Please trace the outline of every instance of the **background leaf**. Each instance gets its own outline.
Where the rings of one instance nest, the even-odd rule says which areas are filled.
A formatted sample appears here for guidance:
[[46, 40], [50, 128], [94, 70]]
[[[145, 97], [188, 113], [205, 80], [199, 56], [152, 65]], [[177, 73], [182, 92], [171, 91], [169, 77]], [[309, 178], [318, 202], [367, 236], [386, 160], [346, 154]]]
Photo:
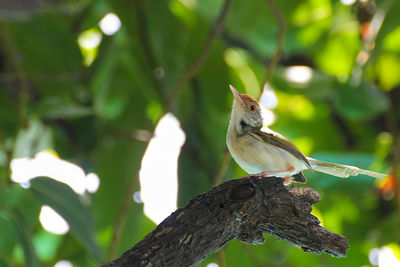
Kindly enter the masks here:
[[89, 210], [83, 206], [77, 195], [67, 185], [45, 177], [39, 177], [32, 180], [30, 189], [32, 192], [43, 204], [51, 207], [59, 213], [69, 224], [72, 234], [83, 243], [86, 248], [96, 260], [101, 261], [102, 259], [102, 254], [95, 242], [93, 228], [93, 218]]

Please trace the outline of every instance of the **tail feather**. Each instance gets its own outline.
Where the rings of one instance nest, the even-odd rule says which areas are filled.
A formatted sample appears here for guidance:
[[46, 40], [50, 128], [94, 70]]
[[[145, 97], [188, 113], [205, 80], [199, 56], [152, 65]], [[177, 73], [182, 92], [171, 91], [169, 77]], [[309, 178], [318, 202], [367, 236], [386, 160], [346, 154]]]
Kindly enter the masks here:
[[313, 169], [316, 171], [328, 174], [339, 177], [346, 178], [350, 176], [356, 176], [360, 174], [370, 176], [375, 178], [384, 179], [387, 175], [379, 173], [361, 169], [357, 167], [351, 166], [332, 163], [327, 162], [314, 159], [310, 158], [308, 158], [309, 161]]

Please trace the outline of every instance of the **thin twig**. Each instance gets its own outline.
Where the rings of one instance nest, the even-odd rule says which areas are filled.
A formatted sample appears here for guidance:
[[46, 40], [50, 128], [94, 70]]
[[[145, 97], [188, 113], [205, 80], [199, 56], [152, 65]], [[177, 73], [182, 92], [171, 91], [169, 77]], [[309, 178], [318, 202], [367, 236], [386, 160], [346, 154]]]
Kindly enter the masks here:
[[386, 92], [387, 99], [391, 100], [390, 101], [387, 109], [384, 113], [384, 118], [386, 127], [391, 134], [393, 139], [392, 147], [391, 151], [390, 170], [390, 175], [389, 179], [390, 179], [393, 174], [394, 183], [393, 188], [391, 188], [394, 192], [394, 196], [397, 201], [397, 214], [400, 218], [400, 171], [399, 173], [400, 167], [400, 128], [398, 127], [397, 114], [397, 101], [390, 93]]
[[214, 39], [219, 35], [222, 29], [230, 4], [231, 0], [225, 0], [222, 8], [219, 15], [213, 24], [211, 28], [204, 46], [199, 55], [195, 61], [189, 69], [182, 77], [179, 81], [175, 89], [167, 99], [166, 108], [167, 112], [171, 110], [172, 106], [176, 100], [179, 95], [181, 94], [184, 87], [186, 83], [192, 79], [197, 73], [207, 58], [211, 50]]
[[219, 267], [226, 267], [226, 259], [225, 255], [224, 248], [222, 248], [215, 253], [217, 258], [217, 262]]
[[83, 78], [85, 78], [87, 73], [82, 71], [73, 71], [69, 72], [65, 72], [45, 73], [19, 73], [19, 74], [14, 72], [0, 73], [0, 82], [12, 82], [16, 80], [18, 80], [17, 81], [21, 79], [33, 81], [64, 81], [79, 80]]
[[111, 240], [111, 244], [108, 259], [111, 260], [115, 258], [118, 251], [118, 245], [119, 247], [122, 231], [122, 226], [129, 209], [129, 207], [132, 202], [132, 197], [135, 191], [135, 186], [137, 179], [136, 175], [133, 179], [131, 179], [126, 191], [122, 206], [120, 212], [119, 212], [114, 224], [112, 237]]
[[[111, 240], [111, 244], [109, 254], [109, 259], [115, 258], [120, 242], [122, 231], [123, 223], [128, 213], [129, 207], [132, 202], [132, 196], [135, 190], [134, 189], [136, 182], [137, 184], [138, 176], [134, 175], [131, 180], [126, 191], [122, 206], [114, 223], [113, 231]], [[143, 4], [143, 0], [135, 1], [134, 2], [137, 20], [139, 27], [138, 32], [138, 36], [142, 46], [150, 71], [153, 71], [157, 66], [156, 60], [152, 52], [150, 43], [148, 33], [147, 21]], [[119, 136], [126, 137], [132, 140], [132, 138], [149, 143], [153, 135], [154, 137], [155, 127], [152, 132], [146, 132], [144, 136], [144, 131], [138, 132], [134, 135], [116, 135]], [[165, 107], [165, 99], [161, 89], [161, 83], [153, 74], [154, 80], [155, 89], [158, 95], [160, 101]], [[149, 138], [146, 141], [145, 138]]]
[[1, 28], [1, 33], [3, 48], [6, 56], [9, 61], [10, 62], [15, 74], [16, 80], [18, 84], [18, 98], [19, 96], [18, 110], [19, 128], [24, 128], [26, 123], [26, 114], [28, 95], [28, 87], [27, 85], [29, 82], [26, 75], [23, 70], [18, 58], [17, 52], [16, 52], [8, 34], [5, 29]]
[[283, 45], [284, 39], [286, 32], [286, 25], [285, 20], [282, 13], [279, 8], [276, 4], [274, 0], [266, 0], [277, 20], [279, 29], [278, 36], [277, 47], [275, 52], [267, 68], [267, 70], [265, 78], [262, 84], [263, 87], [270, 79], [272, 75], [273, 71], [277, 64], [279, 60], [283, 50]]
[[222, 183], [223, 178], [226, 172], [226, 170], [231, 160], [231, 156], [228, 150], [225, 150], [224, 153], [223, 159], [221, 164], [214, 177], [213, 178], [213, 184], [214, 186], [219, 184]]
[[[170, 111], [173, 104], [182, 91], [185, 84], [193, 78], [202, 66], [209, 54], [211, 50], [212, 43], [215, 38], [221, 31], [231, 0], [225, 0], [221, 12], [212, 27], [205, 44], [197, 59], [186, 73], [182, 77], [175, 89], [164, 105], [164, 113], [168, 113]], [[120, 241], [122, 230], [122, 224], [127, 214], [129, 205], [131, 201], [131, 197], [134, 192], [133, 189], [137, 179], [136, 177], [131, 180], [130, 186], [128, 186], [122, 207], [114, 224], [114, 231], [112, 237], [111, 246], [109, 254], [109, 258], [114, 258]], [[150, 60], [149, 65], [154, 67], [155, 63], [155, 60], [147, 50], [147, 60]], [[149, 45], [146, 35], [146, 33], [140, 33], [142, 40], [141, 39], [143, 45]], [[161, 93], [158, 91], [162, 101], [164, 100]], [[144, 19], [142, 17], [137, 19]]]
[[[138, 26], [138, 33], [139, 41], [141, 42], [142, 48], [151, 72], [154, 72], [158, 66], [156, 58], [153, 53], [148, 34], [148, 25], [146, 15], [144, 8], [144, 0], [138, 0], [133, 2], [136, 7], [135, 10], [136, 10], [136, 14]], [[160, 102], [164, 104], [165, 100], [165, 96], [162, 90], [162, 86], [160, 78], [155, 77], [154, 73], [151, 74], [156, 78], [154, 79], [155, 91], [157, 92]]]
[[365, 69], [369, 60], [370, 59], [375, 47], [375, 42], [378, 35], [381, 29], [381, 27], [392, 4], [394, 0], [388, 0], [382, 2], [377, 9], [374, 15], [370, 21], [368, 25], [368, 30], [365, 31], [366, 34], [362, 34], [363, 44], [357, 56], [356, 63], [357, 63], [352, 70], [351, 83], [355, 85], [359, 85], [362, 77], [362, 73]]

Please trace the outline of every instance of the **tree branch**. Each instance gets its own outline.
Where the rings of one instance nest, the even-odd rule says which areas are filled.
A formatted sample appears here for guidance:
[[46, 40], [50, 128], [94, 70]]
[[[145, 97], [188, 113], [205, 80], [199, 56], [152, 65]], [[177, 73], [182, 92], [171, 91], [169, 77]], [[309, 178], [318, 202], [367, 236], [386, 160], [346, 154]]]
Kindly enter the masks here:
[[248, 178], [244, 178], [231, 180], [213, 188], [207, 192], [196, 196], [184, 207], [177, 210], [162, 222], [157, 228], [119, 258], [102, 266], [193, 266], [224, 246], [233, 238], [252, 244], [261, 244], [265, 240], [262, 233], [266, 233], [287, 241], [301, 248], [305, 251], [316, 254], [327, 253], [337, 257], [345, 257], [348, 243], [346, 238], [331, 232], [322, 227], [319, 220], [310, 214], [313, 204], [319, 201], [319, 195], [313, 188], [290, 186], [284, 186], [282, 178], [271, 177], [265, 178], [252, 177]]

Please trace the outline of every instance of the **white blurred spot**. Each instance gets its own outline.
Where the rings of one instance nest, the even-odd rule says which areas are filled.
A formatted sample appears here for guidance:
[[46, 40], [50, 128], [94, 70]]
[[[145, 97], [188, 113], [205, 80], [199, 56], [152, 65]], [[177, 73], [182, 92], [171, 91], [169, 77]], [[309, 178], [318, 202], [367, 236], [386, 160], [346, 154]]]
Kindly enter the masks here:
[[121, 22], [119, 18], [116, 14], [112, 13], [108, 13], [103, 17], [99, 23], [100, 28], [104, 34], [108, 35], [112, 35], [116, 33], [120, 28], [121, 26]]
[[209, 265], [208, 263], [206, 267], [218, 267], [220, 266], [216, 263], [209, 263]]
[[265, 126], [269, 126], [273, 124], [276, 120], [275, 113], [272, 111], [268, 109], [262, 108], [261, 111], [262, 111], [263, 121], [263, 125]]
[[86, 189], [91, 193], [96, 192], [99, 185], [99, 179], [96, 174], [91, 173], [86, 176], [82, 168], [72, 163], [57, 157], [54, 152], [45, 150], [47, 151], [38, 152], [34, 158], [21, 158], [13, 159], [10, 164], [11, 170], [11, 180], [19, 184], [25, 188], [29, 187], [29, 183], [30, 179], [41, 176], [45, 176], [64, 183], [68, 185], [78, 194], [84, 194]]
[[351, 5], [355, 3], [357, 1], [355, 0], [341, 0], [341, 3], [344, 5]]
[[40, 215], [39, 216], [39, 220], [43, 228], [48, 232], [60, 235], [66, 234], [69, 230], [69, 225], [55, 210], [48, 206], [45, 205], [41, 207]]
[[387, 246], [385, 246], [379, 249], [377, 248], [372, 249], [369, 254], [369, 259], [372, 265], [382, 267], [400, 267], [400, 263], [399, 259], [395, 256], [391, 248]]
[[73, 265], [70, 261], [64, 260], [60, 260], [62, 261], [58, 261], [54, 266], [55, 267], [73, 267]]
[[97, 30], [93, 29], [89, 29], [89, 30], [83, 32], [79, 35], [78, 40], [78, 44], [83, 48], [88, 49], [92, 49], [97, 47], [100, 43], [102, 39], [102, 37], [101, 33]]
[[46, 176], [67, 184], [76, 192], [80, 194], [83, 194], [85, 190], [85, 186], [84, 182], [85, 176], [83, 169], [76, 165], [64, 160], [58, 158], [51, 153], [46, 151], [44, 151], [36, 154], [34, 158], [26, 158], [12, 159], [11, 166], [12, 173], [11, 178], [14, 182], [27, 184], [31, 178], [42, 176]]
[[20, 185], [22, 188], [28, 189], [30, 186], [30, 182], [29, 181], [27, 182], [21, 182]]
[[85, 187], [88, 192], [93, 193], [97, 192], [98, 189], [100, 184], [100, 180], [97, 174], [93, 173], [88, 173], [85, 180]]
[[276, 107], [278, 104], [278, 99], [273, 89], [267, 84], [265, 84], [263, 91], [261, 95], [260, 100], [261, 105], [265, 107], [265, 108], [272, 109], [276, 108]]
[[133, 200], [137, 203], [141, 203], [143, 202], [141, 198], [140, 193], [139, 191], [138, 191], [134, 193], [133, 196]]
[[377, 266], [378, 264], [379, 253], [379, 249], [377, 248], [372, 249], [369, 253], [369, 260], [372, 265]]
[[276, 107], [278, 103], [278, 99], [272, 87], [271, 87], [267, 84], [265, 84], [264, 88], [259, 101], [261, 105], [262, 109], [261, 108], [263, 118], [263, 122], [265, 126], [269, 126], [273, 124], [275, 122], [276, 118], [274, 113], [271, 109], [277, 108]]
[[179, 121], [171, 114], [167, 113], [159, 122], [155, 130], [155, 135], [150, 142], [142, 160], [140, 173], [139, 171], [141, 189], [140, 196], [144, 204], [144, 211], [145, 215], [158, 224], [173, 212], [177, 207], [177, 193], [178, 189], [177, 176], [178, 159], [181, 148], [185, 141], [185, 133], [181, 130]]
[[287, 67], [285, 73], [286, 79], [292, 82], [303, 84], [308, 83], [311, 79], [313, 74], [313, 70], [310, 67], [306, 66], [289, 66], [291, 67]]

